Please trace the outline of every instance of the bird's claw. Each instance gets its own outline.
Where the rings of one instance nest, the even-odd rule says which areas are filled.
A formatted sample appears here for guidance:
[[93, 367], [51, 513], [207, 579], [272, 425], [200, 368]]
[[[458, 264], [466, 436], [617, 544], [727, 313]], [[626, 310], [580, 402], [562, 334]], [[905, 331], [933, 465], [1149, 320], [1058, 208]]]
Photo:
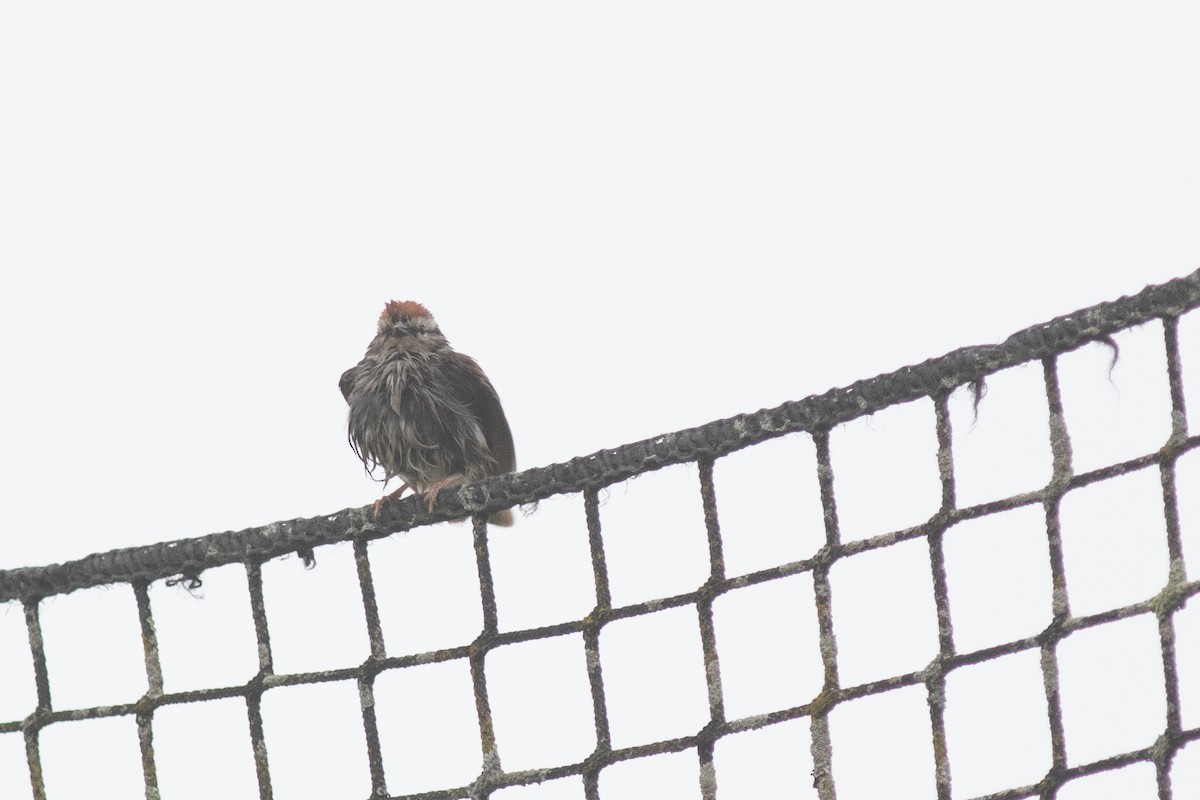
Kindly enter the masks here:
[[435, 482], [427, 488], [425, 494], [428, 512], [433, 514], [436, 498], [441, 490], [462, 480], [462, 476], [456, 475], [452, 475]]
[[405, 481], [398, 489], [380, 498], [373, 503], [372, 510], [373, 519], [378, 519], [383, 505], [390, 500], [399, 499], [399, 496], [406, 490], [412, 487]]

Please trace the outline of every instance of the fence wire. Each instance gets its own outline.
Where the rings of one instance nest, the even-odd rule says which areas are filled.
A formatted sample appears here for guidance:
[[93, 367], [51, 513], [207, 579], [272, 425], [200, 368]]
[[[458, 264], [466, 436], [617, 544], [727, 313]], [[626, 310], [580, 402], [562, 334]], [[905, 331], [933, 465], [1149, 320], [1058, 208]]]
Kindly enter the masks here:
[[[719, 797], [713, 749], [722, 737], [803, 718], [810, 721], [814, 787], [820, 800], [835, 799], [829, 717], [837, 705], [904, 687], [923, 686], [927, 693], [937, 800], [951, 800], [951, 773], [945, 720], [947, 676], [955, 670], [1010, 654], [1036, 650], [1040, 658], [1052, 755], [1050, 768], [1039, 782], [988, 794], [986, 800], [1050, 798], [1071, 779], [1142, 762], [1154, 765], [1159, 798], [1172, 800], [1171, 762], [1182, 747], [1200, 737], [1200, 728], [1182, 727], [1174, 616], [1200, 588], [1185, 571], [1177, 498], [1175, 462], [1200, 443], [1188, 430], [1177, 331], [1180, 316], [1200, 304], [1200, 270], [1178, 279], [1026, 329], [997, 345], [972, 347], [815, 396], [571, 460], [444, 491], [432, 512], [417, 498], [386, 505], [377, 521], [367, 506], [325, 516], [92, 555], [70, 563], [0, 571], [0, 602], [23, 603], [38, 703], [24, 719], [0, 722], [0, 734], [19, 733], [24, 739], [32, 796], [46, 798], [38, 737], [48, 726], [95, 718], [130, 716], [136, 721], [147, 798], [159, 797], [153, 738], [154, 713], [165, 706], [224, 698], [243, 699], [261, 799], [274, 795], [261, 709], [264, 694], [278, 687], [356, 680], [373, 798], [487, 798], [497, 789], [578, 775], [589, 800], [599, 799], [599, 774], [611, 764], [657, 754], [695, 751], [702, 797]], [[1143, 748], [1070, 767], [1067, 760], [1057, 654], [1058, 645], [1077, 631], [1141, 615], [1157, 620], [1165, 685], [1166, 717], [1157, 740]], [[1076, 475], [1056, 371], [1058, 357], [1093, 341], [1112, 343], [1112, 334], [1156, 319], [1162, 321], [1171, 404], [1171, 434], [1157, 451]], [[1053, 591], [1053, 621], [1037, 635], [963, 654], [955, 647], [943, 546], [946, 531], [957, 523], [1025, 506], [1042, 506]], [[1155, 595], [1134, 604], [1088, 616], [1071, 615], [1058, 510], [1067, 492], [1143, 468], [1159, 470], [1170, 565], [1167, 582]], [[840, 560], [916, 538], [927, 541], [938, 628], [938, 653], [924, 669], [854, 686], [841, 685], [830, 598], [830, 569]], [[713, 613], [713, 601], [731, 590], [804, 573], [812, 577], [824, 686], [808, 703], [732, 720], [726, 715]], [[847, 543], [841, 542], [829, 442], [832, 427], [919, 398], [931, 398], [935, 409], [942, 505], [930, 519], [917, 526]], [[802, 430], [814, 438], [826, 542], [812, 557], [735, 577], [726, 576], [713, 467], [717, 458], [766, 440]], [[695, 591], [625, 606], [612, 606], [598, 495], [607, 486], [667, 465], [696, 463], [708, 544], [710, 575]], [[484, 626], [475, 639], [456, 647], [418, 654], [389, 655], [385, 646], [372, 576], [369, 542], [392, 533], [471, 515]], [[613, 621], [689, 606], [696, 608], [707, 683], [709, 720], [691, 735], [625, 748], [613, 748], [600, 653], [600, 632]], [[488, 653], [505, 645], [581, 633], [595, 724], [596, 749], [580, 762], [510, 772], [501, 768], [484, 670]], [[486, 518], [493, 511], [566, 493], [582, 494], [594, 577], [595, 608], [583, 618], [539, 628], [505, 632], [498, 629]], [[374, 682], [385, 671], [462, 659], [470, 666], [483, 766], [473, 783], [412, 795], [389, 795], [375, 711]], [[957, 506], [948, 396], [964, 384], [978, 392], [988, 374], [1028, 362], [1041, 362], [1049, 414], [1053, 475], [1042, 489], [970, 507]], [[352, 541], [371, 653], [362, 664], [329, 671], [276, 674], [263, 598], [262, 563], [289, 552], [310, 556], [316, 546]], [[148, 691], [134, 703], [69, 710], [54, 709], [38, 609], [43, 598], [116, 582], [132, 586], [144, 648]], [[165, 693], [148, 587], [154, 580], [197, 581], [205, 570], [230, 563], [245, 564], [258, 654], [258, 673], [244, 685]]]

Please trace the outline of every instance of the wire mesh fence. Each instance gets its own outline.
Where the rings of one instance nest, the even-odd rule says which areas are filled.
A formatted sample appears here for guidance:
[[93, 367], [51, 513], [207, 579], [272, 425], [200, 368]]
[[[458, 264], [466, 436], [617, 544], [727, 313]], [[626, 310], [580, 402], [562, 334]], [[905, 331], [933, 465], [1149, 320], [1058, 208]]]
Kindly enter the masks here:
[[[1179, 319], [1200, 303], [1200, 272], [1021, 331], [999, 345], [972, 347], [816, 396], [552, 465], [444, 491], [432, 511], [415, 498], [385, 506], [378, 520], [367, 506], [326, 516], [278, 522], [262, 527], [99, 554], [65, 564], [0, 571], [0, 601], [22, 604], [37, 703], [24, 718], [0, 721], [0, 735], [22, 736], [32, 796], [47, 797], [41, 742], [46, 729], [88, 719], [123, 717], [135, 720], [146, 797], [160, 797], [155, 741], [156, 712], [170, 706], [224, 698], [243, 701], [260, 798], [274, 797], [268, 738], [263, 725], [263, 697], [281, 688], [344, 681], [356, 685], [372, 797], [485, 798], [502, 789], [572, 776], [581, 781], [585, 798], [601, 798], [601, 774], [618, 763], [665, 753], [695, 753], [700, 796], [722, 797], [714, 750], [726, 736], [804, 720], [810, 729], [813, 792], [822, 800], [837, 797], [832, 760], [840, 742], [831, 730], [831, 712], [855, 701], [913, 687], [926, 693], [936, 798], [950, 800], [955, 765], [947, 725], [947, 679], [959, 670], [1020, 652], [1037, 654], [1044, 690], [1051, 765], [1039, 781], [989, 793], [986, 800], [1049, 798], [1074, 779], [1143, 762], [1153, 767], [1159, 798], [1174, 798], [1172, 762], [1184, 746], [1200, 737], [1200, 728], [1183, 725], [1175, 616], [1200, 587], [1186, 575], [1176, 464], [1200, 443], [1188, 430], [1179, 339]], [[1061, 355], [1153, 320], [1161, 320], [1170, 404], [1170, 434], [1155, 450], [1090, 470], [1076, 470], [1057, 368]], [[1135, 617], [1150, 618], [1157, 627], [1166, 711], [1158, 737], [1139, 748], [1078, 764], [1068, 760], [1058, 648], [1075, 633]], [[1040, 632], [1000, 644], [962, 651], [956, 642], [945, 548], [946, 535], [956, 526], [1022, 507], [1040, 510], [1052, 590], [1051, 623]], [[1158, 473], [1168, 560], [1166, 584], [1137, 602], [1088, 614], [1071, 613], [1060, 510], [1070, 493], [1143, 470]], [[843, 536], [829, 435], [837, 425], [924, 397], [934, 407], [940, 504], [933, 516], [916, 525], [860, 540]], [[482, 624], [475, 638], [450, 647], [417, 653], [392, 653], [385, 644], [372, 566], [373, 542], [393, 533], [470, 515]], [[916, 540], [927, 547], [938, 643], [924, 668], [845, 686], [835, 633], [831, 571], [837, 564]], [[615, 604], [600, 508], [606, 487], [664, 466], [694, 463], [707, 549], [707, 579], [690, 591], [630, 604]], [[793, 612], [815, 617], [823, 679], [821, 689], [806, 702], [744, 717], [728, 714], [713, 604], [728, 593], [800, 575], [811, 578], [811, 605]], [[824, 544], [803, 558], [736, 575], [727, 572], [715, 465], [727, 454], [797, 432], [812, 437]], [[613, 622], [661, 614], [674, 608], [695, 612], [708, 705], [706, 722], [690, 734], [632, 746], [614, 746], [600, 633]], [[570, 635], [581, 637], [596, 747], [584, 759], [513, 771], [503, 768], [489, 692], [488, 656], [504, 646]], [[500, 508], [533, 503], [557, 495], [579, 495], [592, 568], [594, 607], [584, 616], [538, 627], [507, 631], [500, 627], [486, 515]], [[377, 716], [376, 683], [380, 676], [424, 665], [464, 663], [470, 674], [482, 767], [472, 782], [411, 794], [391, 794]], [[964, 385], [974, 391], [977, 411], [986, 378], [1010, 366], [1040, 363], [1052, 464], [1049, 481], [1035, 490], [972, 505], [959, 504], [949, 397]], [[310, 561], [317, 546], [351, 542], [369, 647], [367, 659], [332, 670], [277, 673], [264, 593], [263, 565], [293, 552]], [[133, 703], [67, 709], [54, 706], [40, 611], [43, 599], [77, 590], [126, 583], [133, 591], [144, 654], [146, 693]], [[246, 683], [185, 691], [165, 691], [150, 586], [157, 580], [197, 586], [206, 570], [229, 564], [244, 564], [257, 654], [257, 673]]]

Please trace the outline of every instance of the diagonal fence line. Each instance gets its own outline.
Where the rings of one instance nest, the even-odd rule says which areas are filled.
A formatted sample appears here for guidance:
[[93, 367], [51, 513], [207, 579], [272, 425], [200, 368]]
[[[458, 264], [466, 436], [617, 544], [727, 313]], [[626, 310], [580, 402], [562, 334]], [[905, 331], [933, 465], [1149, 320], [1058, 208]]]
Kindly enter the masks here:
[[0, 602], [44, 597], [108, 583], [196, 575], [208, 568], [276, 556], [361, 537], [371, 539], [422, 525], [534, 502], [556, 495], [617, 483], [635, 475], [707, 456], [718, 457], [766, 440], [797, 431], [816, 433], [891, 406], [972, 384], [1008, 367], [1059, 355], [1094, 341], [1107, 341], [1113, 333], [1156, 319], [1174, 318], [1200, 304], [1200, 272], [1147, 288], [1138, 294], [1103, 303], [1018, 332], [1001, 344], [968, 347], [897, 371], [755, 413], [741, 415], [584, 456], [562, 463], [494, 478], [440, 493], [433, 513], [413, 498], [384, 506], [380, 521], [372, 519], [368, 507], [347, 509], [326, 516], [277, 522], [263, 526], [140, 547], [114, 550], [63, 564], [0, 571]]
[[[1188, 581], [1184, 564], [1175, 465], [1180, 457], [1200, 446], [1200, 436], [1189, 436], [1178, 342], [1179, 315], [1200, 305], [1200, 272], [1025, 329], [998, 345], [972, 347], [820, 395], [544, 467], [442, 492], [433, 513], [415, 499], [388, 506], [377, 523], [365, 508], [163, 544], [112, 551], [65, 564], [0, 571], [0, 600], [23, 603], [38, 705], [23, 719], [0, 722], [0, 732], [23, 735], [32, 793], [39, 800], [46, 797], [39, 736], [48, 725], [127, 715], [135, 720], [147, 798], [160, 796], [153, 740], [154, 712], [161, 707], [221, 698], [243, 699], [261, 799], [274, 797], [261, 706], [263, 694], [278, 687], [354, 680], [357, 686], [373, 798], [486, 798], [499, 789], [577, 775], [588, 798], [600, 798], [600, 772], [612, 764], [658, 754], [696, 751], [700, 794], [706, 799], [719, 797], [714, 750], [721, 737], [808, 717], [810, 723], [814, 789], [821, 800], [836, 798], [829, 716], [838, 705], [906, 687], [924, 686], [929, 709], [936, 797], [950, 800], [952, 774], [945, 720], [947, 676], [962, 668], [1010, 654], [1037, 651], [1042, 672], [1051, 749], [1050, 768], [1040, 782], [989, 794], [986, 800], [1050, 797], [1072, 779], [1141, 762], [1154, 765], [1159, 798], [1172, 799], [1171, 762], [1183, 746], [1200, 738], [1200, 727], [1182, 727], [1174, 616], [1200, 589], [1200, 581]], [[1158, 451], [1076, 475], [1057, 376], [1057, 357], [1095, 340], [1111, 344], [1111, 334], [1155, 319], [1162, 320], [1171, 403], [1171, 435]], [[1162, 734], [1149, 746], [1084, 764], [1067, 765], [1057, 646], [1074, 632], [1144, 615], [1153, 615], [1158, 627], [1167, 711]], [[945, 533], [956, 523], [1035, 504], [1043, 508], [1053, 595], [1053, 617], [1046, 629], [1032, 636], [963, 654], [955, 646], [943, 545]], [[1062, 498], [1073, 490], [1148, 468], [1159, 471], [1170, 568], [1167, 582], [1153, 597], [1096, 615], [1073, 616], [1069, 607], [1059, 514]], [[842, 687], [834, 631], [829, 570], [840, 560], [923, 537], [927, 543], [938, 629], [937, 655], [921, 670], [854, 686]], [[748, 717], [727, 719], [713, 612], [714, 600], [732, 590], [804, 573], [811, 575], [824, 680], [821, 691], [809, 703]], [[422, 654], [387, 655], [370, 563], [370, 542], [389, 533], [471, 514], [483, 626], [474, 642]], [[925, 396], [934, 402], [941, 504], [934, 516], [918, 526], [842, 543], [828, 438], [832, 426]], [[708, 548], [709, 576], [695, 591], [613, 608], [597, 490], [637, 474], [684, 462], [696, 463]], [[826, 543], [810, 557], [731, 578], [725, 571], [714, 462], [728, 453], [797, 430], [813, 434]], [[600, 653], [600, 632], [609, 622], [690, 606], [696, 609], [707, 690], [708, 722], [694, 734], [632, 747], [613, 749]], [[585, 760], [533, 770], [506, 772], [501, 764], [488, 696], [486, 658], [498, 646], [581, 633], [594, 715], [596, 748]], [[499, 631], [485, 520], [491, 511], [564, 493], [581, 493], [593, 568], [595, 607], [585, 618], [519, 631]], [[385, 671], [462, 659], [470, 666], [483, 768], [473, 783], [410, 795], [389, 795], [375, 709], [374, 679]], [[970, 507], [957, 507], [948, 397], [962, 385], [978, 390], [986, 376], [1008, 367], [1036, 361], [1042, 363], [1052, 458], [1052, 478], [1041, 489]], [[371, 652], [362, 664], [334, 670], [284, 674], [275, 673], [260, 568], [275, 556], [351, 540]], [[54, 710], [39, 617], [41, 599], [83, 588], [125, 582], [133, 588], [141, 630], [148, 691], [134, 703], [70, 710]], [[259, 660], [257, 674], [244, 685], [165, 693], [148, 585], [175, 576], [195, 581], [205, 569], [232, 563], [245, 564]]]

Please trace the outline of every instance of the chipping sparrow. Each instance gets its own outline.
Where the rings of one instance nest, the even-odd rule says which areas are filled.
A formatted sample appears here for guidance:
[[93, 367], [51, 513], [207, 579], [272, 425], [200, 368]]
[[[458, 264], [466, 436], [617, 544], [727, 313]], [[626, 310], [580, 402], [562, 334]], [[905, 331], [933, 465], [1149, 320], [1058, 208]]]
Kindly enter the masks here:
[[[398, 476], [404, 485], [374, 503], [375, 516], [384, 502], [399, 496], [407, 487], [425, 493], [430, 511], [440, 490], [457, 483], [514, 471], [515, 455], [511, 432], [496, 392], [481, 368], [471, 357], [453, 351], [428, 310], [419, 303], [391, 301], [385, 306], [374, 337], [361, 361], [342, 375], [339, 386], [349, 406], [348, 439], [370, 475], [379, 466], [385, 471], [384, 483]], [[512, 525], [511, 510], [493, 512], [488, 521], [498, 525]]]

